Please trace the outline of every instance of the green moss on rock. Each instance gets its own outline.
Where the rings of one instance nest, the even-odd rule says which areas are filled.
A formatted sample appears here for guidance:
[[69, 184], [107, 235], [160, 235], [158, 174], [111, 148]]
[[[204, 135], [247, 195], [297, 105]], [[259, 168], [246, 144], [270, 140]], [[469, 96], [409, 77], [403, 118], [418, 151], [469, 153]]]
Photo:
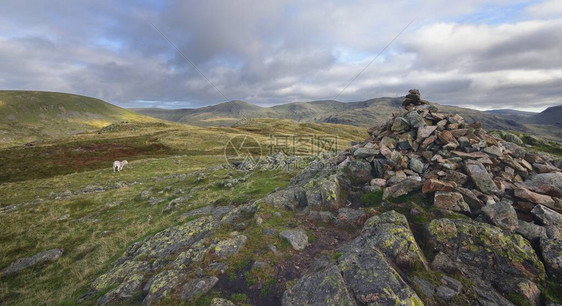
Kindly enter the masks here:
[[443, 252], [455, 260], [468, 265], [478, 267], [492, 278], [511, 277], [522, 277], [542, 281], [545, 277], [545, 271], [544, 266], [537, 256], [530, 243], [520, 235], [502, 231], [501, 229], [490, 225], [470, 220], [462, 220], [438, 219], [430, 222], [426, 227], [427, 241], [434, 250]]

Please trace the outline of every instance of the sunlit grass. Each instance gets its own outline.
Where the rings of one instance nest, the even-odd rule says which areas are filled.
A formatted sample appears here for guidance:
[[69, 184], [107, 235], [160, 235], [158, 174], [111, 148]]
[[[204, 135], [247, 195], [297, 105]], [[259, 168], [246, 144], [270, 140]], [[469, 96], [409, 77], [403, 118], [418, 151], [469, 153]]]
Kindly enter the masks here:
[[[7, 304], [74, 304], [95, 277], [107, 270], [112, 262], [122, 255], [130, 244], [180, 222], [179, 216], [187, 211], [208, 205], [238, 205], [254, 201], [275, 190], [287, 186], [293, 173], [278, 171], [255, 171], [232, 188], [221, 187], [219, 183], [224, 180], [249, 175], [231, 168], [222, 169], [215, 166], [225, 164], [224, 145], [233, 135], [248, 134], [266, 144], [272, 132], [291, 134], [307, 133], [334, 134], [346, 145], [353, 140], [360, 140], [365, 136], [357, 128], [341, 126], [338, 130], [334, 125], [312, 124], [301, 125], [287, 120], [277, 124], [268, 119], [252, 121], [251, 127], [223, 128], [204, 128], [172, 123], [148, 123], [118, 124], [109, 131], [101, 133], [87, 133], [38, 143], [30, 148], [21, 147], [0, 149], [0, 165], [4, 182], [0, 184], [0, 207], [19, 205], [12, 211], [0, 214], [0, 244], [0, 271], [19, 258], [31, 256], [39, 252], [54, 248], [62, 248], [66, 251], [57, 262], [23, 271], [0, 279], [0, 302]], [[192, 197], [184, 204], [170, 210], [165, 209], [171, 200], [189, 193], [192, 188]], [[126, 159], [131, 162], [122, 172], [114, 173], [111, 168], [111, 161]], [[150, 189], [149, 196], [163, 201], [153, 205], [146, 199], [141, 199], [140, 194]], [[95, 193], [81, 193], [87, 186], [102, 186], [106, 191]], [[273, 217], [265, 222], [280, 222], [277, 227], [282, 227], [283, 222]], [[196, 179], [201, 172], [206, 173], [203, 180]], [[60, 196], [67, 191], [73, 194], [69, 197]], [[248, 234], [258, 230], [250, 226]], [[265, 240], [256, 245], [263, 249]]]

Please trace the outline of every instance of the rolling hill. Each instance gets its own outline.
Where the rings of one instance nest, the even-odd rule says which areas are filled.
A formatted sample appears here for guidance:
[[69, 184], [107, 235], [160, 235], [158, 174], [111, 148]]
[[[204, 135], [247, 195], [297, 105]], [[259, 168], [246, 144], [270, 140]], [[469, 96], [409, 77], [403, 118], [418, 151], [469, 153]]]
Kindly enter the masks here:
[[531, 116], [527, 118], [526, 122], [531, 124], [548, 125], [555, 125], [562, 126], [562, 105], [551, 107], [546, 109], [542, 112], [538, 114]]
[[[244, 118], [275, 118], [290, 119], [299, 122], [331, 123], [344, 124], [365, 127], [373, 126], [385, 122], [391, 114], [400, 111], [403, 97], [384, 97], [356, 102], [342, 102], [331, 100], [304, 102], [297, 102], [269, 107], [262, 107], [241, 101], [232, 101], [197, 109], [179, 109], [173, 110], [153, 108], [142, 108], [130, 109], [136, 112], [150, 116], [167, 120], [186, 123], [201, 126], [229, 126]], [[526, 127], [515, 120], [498, 116], [488, 113], [470, 109], [452, 106], [438, 105], [441, 111], [446, 112], [457, 113], [470, 121], [480, 121], [486, 129], [500, 129], [504, 130], [527, 131]]]
[[537, 114], [538, 113], [532, 112], [521, 111], [509, 109], [499, 109], [495, 110], [490, 110], [485, 112], [491, 114], [498, 116], [513, 120], [520, 121], [520, 122], [524, 121], [528, 118], [533, 116]]
[[0, 91], [0, 142], [4, 146], [21, 144], [37, 140], [60, 137], [97, 130], [110, 124], [123, 121], [132, 122], [159, 122], [160, 120], [133, 112], [116, 106], [98, 99], [78, 95], [53, 92], [27, 91]]

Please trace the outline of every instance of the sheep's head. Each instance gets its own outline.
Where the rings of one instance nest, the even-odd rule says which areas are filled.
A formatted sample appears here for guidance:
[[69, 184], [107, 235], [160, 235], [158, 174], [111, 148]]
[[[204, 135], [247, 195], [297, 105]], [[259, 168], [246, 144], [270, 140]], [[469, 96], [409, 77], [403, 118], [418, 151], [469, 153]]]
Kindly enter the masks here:
[[124, 165], [128, 164], [128, 162], [129, 161], [125, 160], [121, 163]]

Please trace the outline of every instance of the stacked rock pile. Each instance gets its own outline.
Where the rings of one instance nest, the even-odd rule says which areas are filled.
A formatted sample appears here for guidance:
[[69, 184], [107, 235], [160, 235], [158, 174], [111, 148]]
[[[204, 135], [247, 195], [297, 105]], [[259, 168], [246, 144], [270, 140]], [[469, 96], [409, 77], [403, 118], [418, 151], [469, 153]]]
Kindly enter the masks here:
[[372, 176], [371, 185], [384, 188], [383, 199], [404, 195], [416, 190], [432, 196], [435, 208], [460, 212], [473, 217], [477, 217], [504, 229], [515, 230], [520, 227], [518, 219], [528, 220], [537, 219], [545, 225], [549, 225], [547, 220], [540, 221], [545, 213], [562, 213], [562, 171], [553, 165], [554, 161], [544, 154], [528, 152], [517, 145], [489, 135], [478, 123], [467, 124], [459, 114], [440, 113], [435, 106], [427, 104], [412, 105], [413, 96], [419, 95], [419, 91], [412, 90], [403, 103], [408, 106], [404, 112], [394, 115], [386, 124], [369, 129], [370, 137], [363, 142], [352, 147], [350, 153], [354, 160], [347, 161], [352, 169], [363, 169], [362, 175]]
[[428, 104], [428, 102], [424, 100], [421, 99], [421, 95], [418, 89], [411, 89], [406, 97], [402, 104], [403, 106], [408, 108], [408, 107]]

